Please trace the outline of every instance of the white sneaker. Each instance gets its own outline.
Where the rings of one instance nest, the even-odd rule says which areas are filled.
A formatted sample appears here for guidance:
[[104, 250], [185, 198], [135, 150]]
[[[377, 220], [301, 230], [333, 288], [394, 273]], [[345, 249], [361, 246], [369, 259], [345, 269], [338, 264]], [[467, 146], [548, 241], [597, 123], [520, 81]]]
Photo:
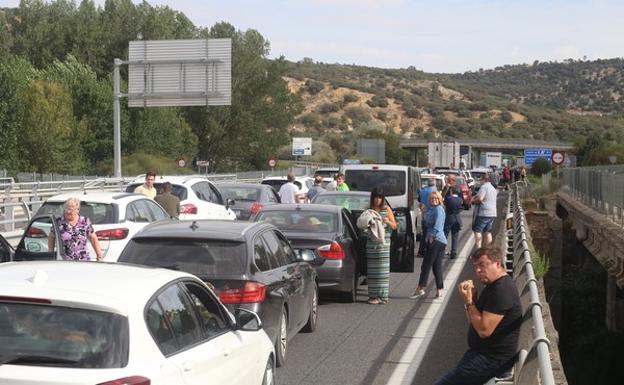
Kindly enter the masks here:
[[422, 289], [420, 290], [415, 290], [414, 293], [408, 298], [415, 299], [419, 298], [425, 295], [425, 291]]

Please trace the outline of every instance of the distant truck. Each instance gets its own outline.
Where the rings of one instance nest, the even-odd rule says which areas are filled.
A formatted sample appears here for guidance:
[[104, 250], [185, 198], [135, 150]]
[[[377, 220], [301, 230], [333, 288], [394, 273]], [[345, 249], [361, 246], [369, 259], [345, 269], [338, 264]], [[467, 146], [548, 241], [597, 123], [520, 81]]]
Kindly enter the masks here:
[[458, 142], [448, 141], [450, 142], [440, 141], [436, 142], [428, 142], [428, 159], [429, 167], [434, 168], [440, 167], [453, 168], [451, 169], [459, 168], [460, 164], [460, 146]]
[[500, 152], [486, 152], [485, 160], [486, 164], [483, 166], [487, 167], [491, 167], [494, 166], [497, 168], [501, 168], [502, 164], [502, 153]]

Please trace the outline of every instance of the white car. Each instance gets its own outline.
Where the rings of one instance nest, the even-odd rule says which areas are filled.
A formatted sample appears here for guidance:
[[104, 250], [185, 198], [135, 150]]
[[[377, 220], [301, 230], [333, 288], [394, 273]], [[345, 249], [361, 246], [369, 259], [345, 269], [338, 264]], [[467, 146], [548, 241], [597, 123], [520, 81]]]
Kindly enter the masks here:
[[[50, 198], [38, 209], [35, 216], [53, 215], [57, 217], [62, 217], [64, 213], [64, 202], [71, 197], [77, 196], [81, 202], [79, 215], [90, 218], [104, 256], [104, 261], [115, 262], [130, 238], [148, 224], [160, 220], [168, 219], [170, 217], [163, 208], [151, 199], [139, 194], [132, 194], [120, 192], [90, 192], [85, 194], [69, 193], [57, 195]], [[46, 245], [39, 245], [42, 250], [47, 248], [47, 236], [50, 226], [37, 226], [45, 232], [46, 237], [32, 237], [29, 242], [37, 240]], [[95, 253], [89, 241], [88, 243], [91, 256], [95, 261]], [[32, 251], [36, 251], [34, 243], [28, 243], [27, 248]], [[36, 235], [32, 230], [29, 235]]]
[[[294, 184], [299, 188], [299, 192], [297, 195], [300, 203], [304, 203], [308, 192], [309, 188], [313, 186], [314, 182], [314, 178], [307, 176], [301, 176], [295, 178]], [[260, 183], [262, 184], [269, 185], [279, 192], [280, 189], [283, 184], [287, 183], [287, 176], [271, 176], [263, 179]]]
[[[199, 176], [157, 176], [153, 186], [158, 190], [164, 182], [170, 182], [172, 185], [172, 194], [177, 196], [180, 200], [180, 220], [218, 219], [235, 220], [237, 215], [229, 208], [229, 204], [223, 199], [222, 195], [216, 186], [206, 178]], [[145, 176], [140, 176], [126, 187], [126, 192], [133, 192], [136, 187], [145, 183]]]
[[34, 385], [64, 384], [135, 385], [238, 384], [274, 384], [274, 352], [272, 344], [264, 331], [259, 317], [251, 311], [241, 310], [235, 318], [220, 302], [212, 291], [196, 277], [186, 273], [165, 269], [145, 268], [131, 265], [91, 262], [39, 261], [0, 264], [0, 383]]

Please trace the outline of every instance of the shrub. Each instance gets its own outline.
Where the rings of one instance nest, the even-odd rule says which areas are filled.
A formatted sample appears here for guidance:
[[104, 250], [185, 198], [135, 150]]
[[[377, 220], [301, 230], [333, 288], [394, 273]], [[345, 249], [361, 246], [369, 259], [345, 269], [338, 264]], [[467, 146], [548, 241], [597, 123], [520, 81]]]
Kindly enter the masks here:
[[375, 95], [371, 99], [366, 102], [371, 108], [380, 107], [384, 108], [388, 107], [388, 102], [386, 98]]
[[308, 113], [304, 115], [300, 118], [301, 125], [302, 124], [309, 127], [316, 127], [320, 126], [320, 124], [321, 120], [319, 115], [314, 113]]
[[359, 97], [357, 95], [350, 93], [349, 94], [345, 94], [343, 97], [343, 101], [345, 105], [346, 104], [358, 101], [359, 99]]
[[357, 107], [350, 107], [345, 111], [345, 115], [352, 120], [353, 124], [356, 125], [359, 123], [367, 122], [371, 120], [371, 118], [367, 111], [361, 108]]
[[305, 88], [308, 93], [312, 95], [316, 95], [317, 94], [324, 89], [324, 84], [320, 82], [311, 80], [307, 80], [305, 84]]
[[318, 111], [318, 112], [322, 114], [326, 114], [339, 111], [341, 107], [338, 103], [324, 103], [319, 106]]
[[531, 174], [535, 175], [536, 176], [541, 176], [551, 171], [552, 166], [550, 161], [544, 158], [539, 158], [534, 161], [534, 162], [531, 167]]

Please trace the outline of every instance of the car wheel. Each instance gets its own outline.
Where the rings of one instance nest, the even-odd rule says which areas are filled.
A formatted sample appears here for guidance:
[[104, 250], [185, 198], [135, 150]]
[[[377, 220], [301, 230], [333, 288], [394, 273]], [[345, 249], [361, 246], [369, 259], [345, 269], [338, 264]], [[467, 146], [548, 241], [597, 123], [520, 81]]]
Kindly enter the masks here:
[[310, 311], [307, 323], [306, 324], [303, 329], [304, 332], [310, 333], [315, 331], [317, 325], [318, 315], [318, 286], [315, 284], [313, 289], [311, 302], [310, 305]]
[[288, 340], [287, 339], [287, 316], [286, 311], [284, 307], [282, 307], [282, 312], [280, 317], [280, 321], [278, 329], [278, 335], [275, 342], [276, 362], [276, 366], [280, 367], [284, 365], [286, 361], [287, 349]]
[[274, 385], [275, 383], [275, 375], [274, 368], [273, 359], [274, 358], [270, 357], [267, 362], [265, 369], [263, 378], [262, 385]]

